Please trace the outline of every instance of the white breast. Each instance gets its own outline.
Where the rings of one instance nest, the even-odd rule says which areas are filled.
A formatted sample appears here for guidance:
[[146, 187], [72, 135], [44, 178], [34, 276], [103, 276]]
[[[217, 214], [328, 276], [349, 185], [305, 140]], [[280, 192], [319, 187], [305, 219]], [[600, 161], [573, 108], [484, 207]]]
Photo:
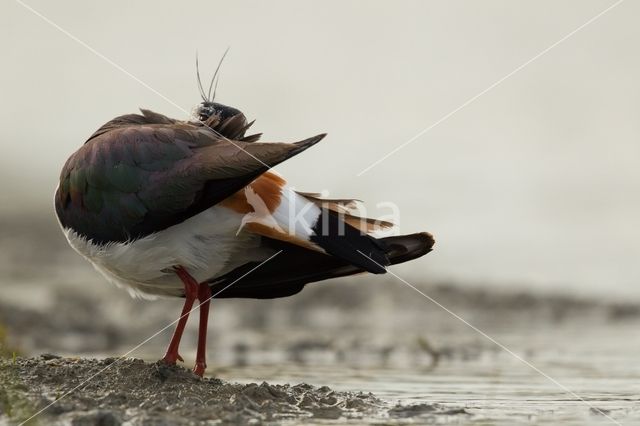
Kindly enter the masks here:
[[129, 290], [133, 296], [147, 297], [160, 296], [181, 296], [183, 287], [182, 283], [173, 271], [174, 266], [179, 265], [184, 266], [194, 278], [201, 281], [223, 274], [249, 261], [260, 261], [272, 254], [268, 249], [260, 247], [260, 237], [244, 232], [237, 234], [242, 222], [242, 215], [223, 207], [215, 206], [179, 224], [129, 243], [112, 243], [104, 245], [96, 245], [69, 229], [63, 229], [70, 244], [75, 250], [86, 258], [110, 281]]

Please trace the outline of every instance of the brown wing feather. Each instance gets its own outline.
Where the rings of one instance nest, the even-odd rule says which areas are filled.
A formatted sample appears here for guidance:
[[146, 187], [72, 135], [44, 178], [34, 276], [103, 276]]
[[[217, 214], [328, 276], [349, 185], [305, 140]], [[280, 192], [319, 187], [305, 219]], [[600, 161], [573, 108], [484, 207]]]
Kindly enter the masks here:
[[[70, 157], [62, 170], [59, 188], [55, 196], [56, 211], [61, 223], [98, 243], [136, 239], [179, 223], [218, 203], [242, 188], [273, 166], [303, 151], [321, 140], [326, 135], [319, 135], [294, 144], [235, 141], [201, 124], [178, 121], [144, 109], [142, 115], [131, 114], [115, 118], [98, 129], [81, 148]], [[242, 119], [228, 128], [217, 128], [240, 136]]]
[[354, 214], [354, 210], [361, 201], [356, 199], [338, 199], [322, 198], [321, 194], [306, 192], [297, 192], [301, 195], [313, 202], [321, 208], [325, 208], [340, 214], [345, 222], [365, 233], [369, 233], [391, 228], [395, 225], [387, 221], [377, 219], [362, 217]]

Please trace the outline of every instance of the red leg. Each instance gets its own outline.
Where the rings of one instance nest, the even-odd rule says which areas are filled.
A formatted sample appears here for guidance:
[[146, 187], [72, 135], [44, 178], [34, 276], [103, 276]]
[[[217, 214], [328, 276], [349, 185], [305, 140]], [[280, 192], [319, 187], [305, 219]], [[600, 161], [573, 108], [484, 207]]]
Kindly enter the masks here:
[[207, 328], [211, 294], [212, 296], [211, 289], [207, 283], [200, 283], [198, 291], [198, 299], [200, 303], [199, 310], [200, 318], [198, 336], [198, 343], [197, 348], [196, 363], [193, 370], [196, 375], [203, 376], [206, 366], [206, 342]]
[[180, 341], [186, 325], [190, 311], [196, 298], [198, 295], [198, 283], [183, 267], [176, 267], [175, 271], [182, 281], [184, 285], [185, 293], [185, 301], [183, 307], [182, 312], [173, 335], [166, 352], [162, 360], [166, 363], [172, 365], [176, 364], [177, 360], [184, 361], [178, 352]]

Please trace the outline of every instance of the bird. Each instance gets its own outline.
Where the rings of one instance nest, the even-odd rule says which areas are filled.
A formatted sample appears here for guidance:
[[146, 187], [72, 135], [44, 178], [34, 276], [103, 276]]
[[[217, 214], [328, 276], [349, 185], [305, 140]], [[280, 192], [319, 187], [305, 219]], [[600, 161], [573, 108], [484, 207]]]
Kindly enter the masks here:
[[426, 232], [378, 237], [375, 232], [393, 226], [389, 222], [360, 217], [353, 210], [356, 200], [326, 198], [317, 193], [300, 192], [272, 168], [318, 144], [327, 135], [321, 134], [293, 143], [260, 142], [261, 134], [246, 134], [252, 124], [240, 110], [214, 101], [216, 97], [205, 96], [200, 83], [202, 102], [196, 106], [192, 117], [185, 120], [174, 119], [147, 109], [113, 118], [94, 132], [63, 166], [54, 198], [55, 210], [61, 229], [71, 247], [90, 262], [108, 281], [126, 289], [135, 297], [175, 297], [184, 299], [183, 307], [162, 362], [171, 365], [183, 360], [179, 353], [180, 341], [194, 303], [198, 302], [199, 328], [194, 373], [202, 377], [206, 369], [206, 339], [211, 297], [270, 299], [295, 295], [308, 283], [363, 273], [383, 274], [388, 266], [413, 260], [430, 252], [434, 244], [433, 236]]

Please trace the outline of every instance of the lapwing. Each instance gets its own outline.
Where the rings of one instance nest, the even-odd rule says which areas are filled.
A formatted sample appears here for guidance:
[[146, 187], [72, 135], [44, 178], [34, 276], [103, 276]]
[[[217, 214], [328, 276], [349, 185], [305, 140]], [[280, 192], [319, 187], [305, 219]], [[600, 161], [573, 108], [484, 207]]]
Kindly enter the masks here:
[[[279, 298], [297, 294], [308, 283], [365, 272], [382, 274], [387, 266], [415, 259], [431, 251], [434, 241], [430, 233], [376, 237], [375, 232], [390, 223], [359, 217], [353, 211], [354, 200], [325, 199], [314, 193], [297, 192], [281, 175], [270, 169], [317, 144], [326, 136], [322, 134], [294, 143], [259, 143], [260, 134], [245, 134], [252, 124], [239, 109], [218, 103], [203, 96], [203, 102], [194, 109], [194, 118], [182, 121], [147, 110], [114, 118], [95, 131], [64, 164], [55, 196], [55, 209], [62, 229], [70, 245], [110, 281], [129, 290], [133, 296], [148, 297], [166, 296], [184, 298], [183, 310], [162, 361], [171, 365], [182, 359], [178, 352], [179, 343], [195, 300], [199, 301], [199, 326], [195, 373], [202, 376], [206, 368], [205, 349], [210, 298]], [[316, 165], [317, 174], [327, 169]]]

